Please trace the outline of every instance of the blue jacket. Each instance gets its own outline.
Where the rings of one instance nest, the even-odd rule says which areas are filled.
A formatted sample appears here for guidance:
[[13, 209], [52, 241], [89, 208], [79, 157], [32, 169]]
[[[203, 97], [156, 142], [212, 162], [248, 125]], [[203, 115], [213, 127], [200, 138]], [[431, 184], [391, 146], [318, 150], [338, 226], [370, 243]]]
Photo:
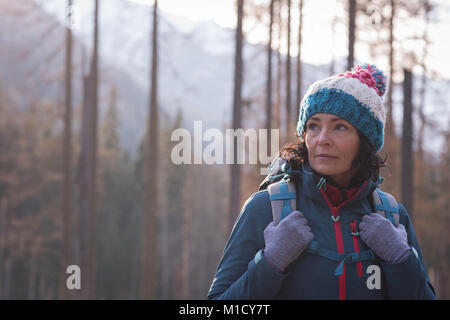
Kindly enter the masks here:
[[[338, 262], [305, 251], [289, 266], [284, 274], [279, 273], [265, 259], [261, 251], [265, 245], [263, 231], [272, 220], [272, 211], [268, 192], [264, 190], [252, 195], [246, 202], [234, 226], [225, 248], [208, 295], [206, 299], [384, 299], [435, 299], [434, 289], [429, 281], [421, 252], [413, 226], [405, 208], [399, 203], [400, 223], [404, 225], [408, 235], [408, 243], [412, 247], [410, 255], [404, 262], [397, 264], [386, 263], [377, 257], [373, 260], [344, 264], [344, 273], [338, 277], [334, 275]], [[356, 236], [351, 234], [359, 225], [362, 215], [373, 212], [370, 199], [371, 192], [378, 186], [374, 181], [364, 181], [353, 196], [334, 208], [316, 184], [313, 169], [307, 164], [303, 164], [303, 179], [297, 184], [297, 209], [303, 213], [314, 235], [314, 239], [326, 249], [348, 253], [370, 249]], [[378, 270], [381, 286], [374, 287], [367, 284], [372, 283]], [[331, 219], [332, 215], [341, 217], [335, 222]]]

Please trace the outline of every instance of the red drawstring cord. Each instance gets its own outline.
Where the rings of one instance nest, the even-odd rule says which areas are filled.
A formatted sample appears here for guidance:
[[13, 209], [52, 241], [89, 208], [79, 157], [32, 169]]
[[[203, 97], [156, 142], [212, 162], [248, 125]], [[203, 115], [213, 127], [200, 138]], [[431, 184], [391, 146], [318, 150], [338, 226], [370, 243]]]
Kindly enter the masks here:
[[[352, 235], [355, 252], [359, 253], [360, 251], [358, 239], [357, 237], [359, 234], [356, 229], [356, 221], [354, 220], [350, 222], [351, 229], [351, 233]], [[362, 263], [360, 260], [357, 264], [357, 268], [358, 276], [361, 277], [363, 276], [363, 272]]]

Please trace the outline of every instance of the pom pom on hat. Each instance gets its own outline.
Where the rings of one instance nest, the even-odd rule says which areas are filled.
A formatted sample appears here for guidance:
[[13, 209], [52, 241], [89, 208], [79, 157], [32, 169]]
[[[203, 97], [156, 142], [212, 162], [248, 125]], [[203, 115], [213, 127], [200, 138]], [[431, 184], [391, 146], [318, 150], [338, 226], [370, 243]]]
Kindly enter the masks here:
[[387, 84], [387, 78], [382, 71], [378, 69], [375, 65], [369, 64], [365, 64], [356, 66], [351, 70], [339, 75], [340, 76], [356, 78], [370, 87], [376, 90], [377, 94], [381, 97], [383, 96], [386, 90]]

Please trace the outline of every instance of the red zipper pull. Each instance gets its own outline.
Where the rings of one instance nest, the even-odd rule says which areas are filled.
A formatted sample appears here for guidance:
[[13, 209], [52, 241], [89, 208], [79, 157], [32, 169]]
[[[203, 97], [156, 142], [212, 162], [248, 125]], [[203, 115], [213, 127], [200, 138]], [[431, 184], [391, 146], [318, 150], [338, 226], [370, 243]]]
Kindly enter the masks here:
[[356, 226], [356, 222], [354, 219], [353, 222], [352, 220], [350, 224], [351, 228], [351, 235], [354, 236], [359, 236], [359, 232], [357, 232]]
[[337, 207], [333, 207], [329, 208], [331, 209], [333, 215], [331, 217], [333, 221], [333, 222], [337, 223], [335, 222], [339, 221], [340, 216], [339, 216]]

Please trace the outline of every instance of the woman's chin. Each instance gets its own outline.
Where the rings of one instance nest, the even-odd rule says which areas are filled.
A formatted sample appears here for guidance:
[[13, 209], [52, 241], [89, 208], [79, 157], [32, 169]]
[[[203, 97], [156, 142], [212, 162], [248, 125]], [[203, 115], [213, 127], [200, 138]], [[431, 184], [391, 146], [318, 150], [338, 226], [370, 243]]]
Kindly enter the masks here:
[[325, 175], [330, 176], [335, 175], [339, 173], [337, 169], [336, 171], [336, 167], [331, 164], [329, 165], [318, 165], [312, 168], [320, 175]]

